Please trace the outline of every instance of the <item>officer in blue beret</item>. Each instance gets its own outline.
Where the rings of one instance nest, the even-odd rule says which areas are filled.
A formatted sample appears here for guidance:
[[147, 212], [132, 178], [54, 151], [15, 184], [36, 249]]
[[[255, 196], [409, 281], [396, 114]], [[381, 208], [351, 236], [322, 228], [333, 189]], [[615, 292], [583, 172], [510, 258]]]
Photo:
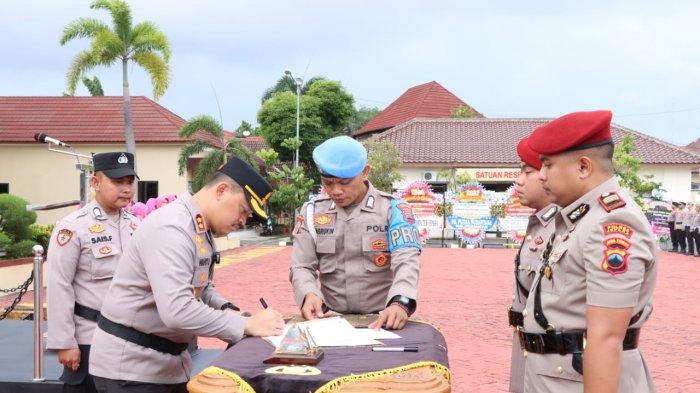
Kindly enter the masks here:
[[[413, 214], [410, 205], [374, 188], [367, 178], [371, 168], [367, 163], [367, 151], [361, 143], [347, 136], [339, 136], [326, 141], [313, 150], [313, 159], [319, 170], [324, 193], [303, 206], [293, 231], [294, 244], [290, 275], [296, 301], [304, 318], [311, 319], [327, 316], [331, 312], [358, 314], [380, 313], [379, 318], [370, 327], [384, 326], [389, 329], [401, 329], [417, 306], [420, 244]], [[320, 278], [321, 288], [316, 285], [316, 278]]]

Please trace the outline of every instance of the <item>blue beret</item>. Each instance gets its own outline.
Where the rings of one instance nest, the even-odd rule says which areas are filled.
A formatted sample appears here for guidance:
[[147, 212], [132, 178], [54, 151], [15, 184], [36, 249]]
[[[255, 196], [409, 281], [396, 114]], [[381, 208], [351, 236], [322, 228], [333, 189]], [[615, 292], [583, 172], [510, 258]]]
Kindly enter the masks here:
[[342, 178], [353, 178], [360, 174], [366, 165], [367, 159], [367, 152], [365, 148], [361, 143], [350, 137], [346, 136], [339, 136], [327, 140], [315, 148], [313, 152], [313, 158], [322, 176]]

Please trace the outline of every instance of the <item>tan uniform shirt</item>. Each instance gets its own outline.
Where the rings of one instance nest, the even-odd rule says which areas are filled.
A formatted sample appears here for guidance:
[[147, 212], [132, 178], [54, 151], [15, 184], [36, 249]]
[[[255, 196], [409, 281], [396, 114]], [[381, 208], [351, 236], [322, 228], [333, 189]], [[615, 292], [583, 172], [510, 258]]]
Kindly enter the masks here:
[[[560, 211], [555, 218], [556, 231], [549, 259], [552, 275], [541, 279], [541, 297], [543, 313], [557, 331], [586, 330], [586, 306], [617, 308], [632, 308], [635, 315], [642, 310], [641, 318], [631, 327], [642, 327], [652, 310], [652, 297], [656, 279], [656, 241], [646, 217], [627, 191], [621, 188], [615, 178], [611, 178]], [[525, 392], [583, 392], [582, 376], [572, 368], [572, 355], [528, 353], [526, 357], [525, 378]], [[654, 386], [639, 349], [623, 351], [619, 393], [641, 393], [654, 391]], [[524, 322], [524, 331], [534, 333], [543, 333], [544, 329], [534, 319], [534, 285], [533, 292], [528, 299]], [[540, 274], [538, 269], [535, 281]]]
[[[517, 265], [517, 283], [515, 279], [513, 284], [512, 307], [513, 311], [521, 312], [525, 307], [526, 303], [545, 244], [554, 231], [554, 224], [553, 219], [558, 211], [558, 206], [552, 204], [530, 216], [526, 232], [526, 236], [520, 248], [516, 257], [520, 261]], [[512, 349], [509, 391], [523, 393], [524, 365], [525, 360], [521, 349], [518, 335], [514, 331]]]
[[[125, 252], [117, 270], [102, 309], [102, 315], [112, 321], [180, 343], [188, 343], [196, 336], [216, 337], [233, 343], [243, 337], [246, 318], [232, 311], [219, 309], [225, 301], [213, 288], [212, 282], [214, 245], [205, 221], [192, 196], [187, 192], [170, 204], [155, 211], [142, 223]], [[156, 351], [121, 339], [98, 328], [94, 336], [89, 369], [91, 374], [110, 379], [172, 384], [186, 382], [191, 372], [191, 359], [187, 350], [176, 356]]]
[[118, 222], [107, 215], [95, 200], [56, 223], [47, 252], [48, 272], [47, 286], [48, 316], [48, 349], [71, 349], [90, 344], [96, 323], [73, 314], [75, 302], [98, 311], [101, 307], [120, 257], [131, 239], [132, 234], [139, 224], [138, 218], [120, 209]]
[[684, 225], [685, 215], [687, 214], [687, 210], [685, 208], [681, 210], [678, 210], [676, 215], [675, 218], [675, 229], [678, 230], [684, 230]]
[[683, 226], [686, 227], [692, 226], [691, 225], [694, 219], [694, 213], [695, 215], [694, 207], [692, 210], [688, 209], [684, 214], [683, 219]]
[[[697, 212], [696, 210], [696, 214], [693, 223], [693, 228], [697, 229], [700, 228], [700, 212]], [[699, 254], [700, 254], [700, 250], [696, 250]]]
[[[296, 303], [301, 307], [307, 293], [315, 293], [332, 310], [342, 313], [371, 313], [383, 310], [391, 298], [401, 294], [417, 301], [420, 248], [405, 247], [389, 252], [389, 241], [387, 234], [390, 218], [390, 207], [393, 196], [379, 191], [370, 184], [364, 200], [352, 210], [336, 206], [328, 197], [316, 198], [313, 221], [317, 238], [315, 242], [309, 231], [304, 216], [299, 220], [294, 231], [294, 243], [290, 273]], [[412, 213], [407, 211], [404, 216], [411, 225]], [[320, 277], [320, 289], [316, 282]], [[307, 213], [303, 207], [302, 215]], [[403, 204], [409, 210], [411, 206]]]

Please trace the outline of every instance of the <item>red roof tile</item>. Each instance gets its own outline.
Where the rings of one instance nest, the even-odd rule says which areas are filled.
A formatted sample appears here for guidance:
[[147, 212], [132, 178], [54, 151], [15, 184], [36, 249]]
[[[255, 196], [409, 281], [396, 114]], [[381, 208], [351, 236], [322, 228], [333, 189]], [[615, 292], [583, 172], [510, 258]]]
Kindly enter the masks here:
[[685, 146], [685, 148], [695, 153], [696, 153], [700, 154], [700, 138], [699, 138]]
[[269, 147], [265, 140], [260, 136], [250, 136], [241, 139], [243, 143], [251, 152], [255, 153], [260, 150], [269, 148]]
[[[124, 120], [121, 96], [106, 96], [104, 97], [0, 97], [0, 143], [32, 143], [35, 132], [44, 133], [67, 143], [124, 143]], [[131, 96], [131, 103], [133, 126], [137, 143], [182, 143], [182, 139], [178, 136], [178, 131], [186, 121], [162, 106], [144, 96]], [[218, 141], [204, 132], [197, 135], [218, 145]]]
[[484, 117], [482, 115], [438, 83], [434, 81], [410, 88], [381, 112], [369, 121], [355, 133], [356, 136], [373, 132], [385, 130], [398, 125], [413, 118], [443, 118], [450, 117], [452, 111], [457, 107], [464, 106], [472, 109], [477, 117]]
[[[515, 149], [518, 140], [532, 132], [534, 128], [553, 119], [495, 119], [491, 118], [465, 119], [445, 119], [414, 119], [380, 134], [378, 138], [391, 140], [397, 147], [402, 160], [406, 164], [422, 164], [459, 165], [475, 167], [482, 165], [516, 165], [520, 162]], [[624, 136], [629, 134], [633, 136], [638, 155], [644, 164], [700, 164], [700, 154], [694, 154], [685, 149], [613, 123], [612, 133], [614, 141], [619, 142]]]

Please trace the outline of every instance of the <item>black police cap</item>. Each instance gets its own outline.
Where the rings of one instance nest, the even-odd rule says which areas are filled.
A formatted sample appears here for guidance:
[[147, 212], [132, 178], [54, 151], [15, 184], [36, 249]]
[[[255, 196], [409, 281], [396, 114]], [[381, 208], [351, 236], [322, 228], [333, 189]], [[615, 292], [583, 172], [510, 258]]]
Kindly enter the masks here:
[[100, 171], [112, 179], [116, 179], [128, 176], [134, 176], [138, 178], [134, 168], [135, 163], [133, 154], [126, 152], [109, 152], [107, 153], [98, 153], [93, 156], [93, 167], [95, 172]]
[[218, 171], [226, 175], [235, 181], [243, 188], [252, 211], [259, 218], [266, 220], [268, 217], [263, 208], [272, 193], [272, 188], [266, 180], [246, 162], [237, 157], [232, 157], [227, 163], [220, 167]]

